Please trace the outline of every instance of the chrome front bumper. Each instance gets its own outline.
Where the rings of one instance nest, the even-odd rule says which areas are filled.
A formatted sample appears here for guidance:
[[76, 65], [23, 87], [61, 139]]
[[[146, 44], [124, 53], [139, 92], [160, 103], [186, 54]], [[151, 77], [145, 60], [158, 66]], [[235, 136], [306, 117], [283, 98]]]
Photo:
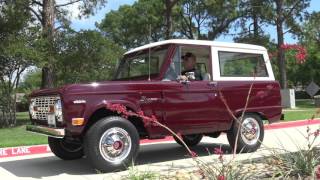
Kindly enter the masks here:
[[60, 129], [58, 128], [53, 128], [41, 126], [31, 125], [27, 125], [26, 128], [26, 130], [32, 132], [37, 133], [48, 136], [59, 138], [63, 138], [65, 135], [65, 129], [61, 128]]

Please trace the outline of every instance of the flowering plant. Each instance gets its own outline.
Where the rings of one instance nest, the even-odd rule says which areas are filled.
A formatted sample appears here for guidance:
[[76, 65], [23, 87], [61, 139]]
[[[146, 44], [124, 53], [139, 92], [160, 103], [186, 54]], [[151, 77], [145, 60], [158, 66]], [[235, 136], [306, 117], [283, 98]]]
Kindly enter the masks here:
[[124, 105], [120, 104], [107, 104], [106, 107], [108, 109], [114, 112], [115, 112], [123, 117], [127, 119], [128, 117], [133, 116], [141, 118], [143, 120], [144, 124], [145, 127], [154, 126], [158, 126], [159, 124], [157, 118], [153, 115], [149, 116], [151, 117], [145, 115], [143, 112], [144, 111], [139, 111], [136, 113], [129, 110], [127, 110], [127, 109]]
[[[307, 51], [303, 46], [296, 44], [282, 44], [281, 47], [283, 50], [291, 52], [291, 54], [293, 53], [295, 59], [298, 64], [301, 64], [306, 62], [307, 52]], [[277, 56], [278, 52], [279, 51], [274, 51], [276, 52], [270, 52], [269, 55], [270, 59], [271, 59]]]
[[296, 52], [295, 57], [296, 61], [301, 64], [305, 62], [306, 60], [307, 53], [306, 49], [303, 46], [295, 44], [282, 44], [281, 47], [282, 49]]
[[[315, 175], [320, 177], [320, 170], [317, 166], [319, 163], [320, 154], [319, 151], [319, 145], [316, 140], [319, 138], [320, 128], [313, 130], [308, 126], [306, 128], [306, 135], [301, 133], [304, 137], [307, 143], [307, 147], [302, 147], [298, 144], [295, 144], [298, 150], [297, 152], [293, 152], [287, 151], [285, 147], [283, 147], [283, 151], [284, 152], [280, 153], [276, 151], [272, 153], [271, 160], [270, 164], [276, 166], [279, 170], [279, 174], [276, 176], [282, 176], [286, 178], [293, 177], [301, 178], [308, 177]], [[316, 115], [320, 115], [320, 109], [318, 109], [315, 114], [311, 117], [310, 121], [314, 119]]]

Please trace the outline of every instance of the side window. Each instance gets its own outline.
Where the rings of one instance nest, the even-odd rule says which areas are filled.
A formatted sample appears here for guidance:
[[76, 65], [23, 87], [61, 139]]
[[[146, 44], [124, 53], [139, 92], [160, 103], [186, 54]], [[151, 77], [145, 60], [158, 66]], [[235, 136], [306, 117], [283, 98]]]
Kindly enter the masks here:
[[183, 46], [177, 47], [177, 48], [176, 52], [166, 73], [164, 80], [176, 80], [176, 78], [180, 75], [185, 75], [186, 72], [194, 72], [195, 78], [195, 80], [211, 80], [211, 71], [210, 64], [211, 66], [210, 60], [211, 56], [210, 55], [210, 46], [189, 46], [185, 45], [187, 46]]
[[[142, 54], [123, 60], [122, 63], [119, 68], [120, 69], [116, 79], [131, 78], [142, 76], [148, 76], [150, 70], [150, 75], [156, 75], [160, 73], [160, 70], [164, 60], [167, 53], [167, 49], [158, 49], [160, 50], [151, 51], [150, 56], [148, 51], [146, 51]], [[149, 70], [149, 66], [150, 64], [150, 68]]]
[[150, 57], [150, 63], [148, 54], [146, 55], [136, 57], [130, 61], [128, 61], [130, 69], [129, 73], [129, 77], [139, 76], [146, 75], [149, 73], [149, 62], [150, 64], [150, 74], [155, 74], [159, 73], [160, 67], [164, 58], [165, 53], [165, 49], [161, 51], [152, 53]]
[[266, 67], [263, 56], [262, 54], [255, 54], [236, 52], [228, 52], [220, 51], [219, 53], [220, 75], [226, 77], [268, 77], [268, 75]]

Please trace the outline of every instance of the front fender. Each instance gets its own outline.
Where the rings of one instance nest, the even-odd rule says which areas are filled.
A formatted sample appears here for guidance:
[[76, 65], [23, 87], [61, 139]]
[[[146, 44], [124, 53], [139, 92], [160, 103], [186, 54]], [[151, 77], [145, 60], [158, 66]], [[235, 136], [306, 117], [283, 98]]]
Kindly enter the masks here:
[[129, 101], [121, 100], [104, 100], [94, 105], [89, 105], [93, 108], [89, 108], [85, 111], [84, 116], [84, 117], [86, 121], [90, 119], [90, 118], [94, 113], [100, 109], [107, 108], [105, 107], [109, 104], [119, 104], [123, 105], [133, 111], [136, 112], [140, 111], [140, 107], [137, 106], [133, 103]]
[[[64, 113], [66, 113], [66, 124], [67, 132], [73, 135], [81, 135], [85, 128], [87, 126], [90, 119], [96, 112], [102, 109], [106, 109], [107, 104], [121, 104], [125, 106], [131, 110], [135, 112], [137, 112], [141, 109], [138, 107], [133, 103], [129, 101], [121, 100], [115, 100], [111, 101], [105, 100], [99, 100], [95, 99], [93, 100], [86, 100], [86, 103], [76, 104], [72, 102], [68, 103], [68, 110]], [[84, 118], [84, 124], [81, 126], [73, 126], [72, 123], [72, 118]]]

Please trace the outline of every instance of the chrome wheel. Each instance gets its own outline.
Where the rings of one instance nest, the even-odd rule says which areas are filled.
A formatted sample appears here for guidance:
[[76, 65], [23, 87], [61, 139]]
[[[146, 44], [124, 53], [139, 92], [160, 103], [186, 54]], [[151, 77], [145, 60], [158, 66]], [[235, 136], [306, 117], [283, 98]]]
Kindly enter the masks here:
[[130, 152], [132, 147], [132, 143], [131, 138], [128, 132], [121, 128], [115, 127], [109, 129], [102, 135], [100, 139], [99, 146], [100, 153], [105, 160], [111, 162], [116, 163], [116, 164], [120, 163], [128, 156]]
[[251, 117], [249, 117], [244, 119], [241, 125], [241, 136], [244, 142], [249, 145], [253, 145], [256, 144], [259, 138], [260, 134], [260, 128], [259, 124], [257, 120]]

